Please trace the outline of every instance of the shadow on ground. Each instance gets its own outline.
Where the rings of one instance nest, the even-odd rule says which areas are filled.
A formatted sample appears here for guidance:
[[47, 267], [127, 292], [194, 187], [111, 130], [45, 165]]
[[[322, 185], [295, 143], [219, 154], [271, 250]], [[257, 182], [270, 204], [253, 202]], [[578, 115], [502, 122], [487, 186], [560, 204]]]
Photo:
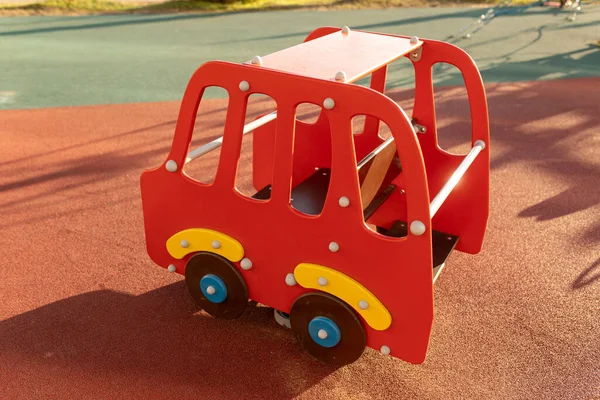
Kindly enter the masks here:
[[573, 289], [580, 289], [586, 286], [588, 286], [600, 280], [600, 259], [599, 259], [584, 271], [581, 274], [573, 283], [572, 286]]
[[[531, 180], [539, 176], [549, 177], [557, 182], [552, 194], [542, 200], [527, 206], [519, 212], [518, 216], [542, 222], [574, 215], [600, 205], [600, 186], [597, 181], [600, 176], [598, 148], [594, 141], [600, 121], [600, 105], [581, 95], [588, 90], [585, 86], [598, 84], [598, 79], [566, 80], [551, 82], [542, 81], [487, 86], [492, 147], [491, 171], [518, 166], [531, 171]], [[435, 86], [437, 121], [444, 121], [444, 126], [438, 129], [439, 146], [452, 153], [465, 154], [471, 146], [471, 125], [466, 93], [463, 88]], [[585, 243], [600, 243], [600, 218], [588, 220], [588, 227], [573, 239]], [[390, 92], [391, 97], [407, 110], [412, 109], [412, 91], [403, 90]], [[531, 182], [515, 182], [515, 193], [527, 189], [516, 185], [527, 185]], [[527, 109], [526, 113], [517, 110]]]
[[[139, 193], [139, 173], [164, 161], [171, 143], [178, 103], [163, 103], [6, 112], [7, 141], [31, 140], [17, 152], [4, 147], [4, 162], [0, 167], [2, 240], [6, 240], [6, 259], [17, 259], [10, 276], [17, 276], [22, 264], [32, 269], [22, 282], [26, 290], [12, 289], [11, 317], [0, 322], [0, 382], [7, 382], [9, 393], [33, 393], [38, 387], [46, 393], [62, 393], [62, 397], [81, 398], [84, 390], [96, 390], [100, 397], [109, 390], [118, 390], [124, 398], [156, 398], [161, 394], [185, 393], [197, 398], [291, 399], [320, 385], [337, 371], [304, 355], [290, 332], [275, 324], [271, 309], [251, 305], [239, 320], [220, 321], [198, 312], [181, 281], [137, 296], [100, 288], [121, 286], [141, 293], [165, 282], [145, 269], [148, 262], [143, 243], [143, 226]], [[470, 285], [474, 297], [458, 299], [456, 314], [464, 314], [462, 306], [477, 308], [471, 299], [498, 290], [497, 285], [518, 286], [544, 277], [537, 265], [527, 265], [515, 255], [527, 255], [525, 241], [548, 262], [552, 257], [538, 248], [538, 237], [549, 238], [557, 258], [600, 242], [600, 220], [593, 210], [600, 202], [597, 179], [600, 174], [597, 140], [600, 106], [588, 96], [599, 83], [598, 78], [557, 81], [488, 85], [492, 143], [492, 183], [501, 187], [491, 206], [497, 248], [485, 251], [515, 263], [493, 278], [491, 268], [476, 271], [467, 264], [448, 271], [468, 280], [470, 274], [488, 274], [481, 284]], [[498, 371], [498, 364], [504, 368], [494, 387], [504, 387], [508, 375], [524, 367], [519, 378], [533, 376], [531, 383], [517, 389], [537, 391], [546, 377], [530, 354], [531, 342], [523, 342], [524, 356], [511, 342], [501, 343], [507, 331], [478, 331], [490, 320], [477, 309], [478, 319], [470, 331], [474, 340], [497, 333], [497, 344], [518, 352], [496, 353], [503, 358], [490, 359], [487, 348], [471, 349], [485, 356], [485, 361], [470, 354], [455, 365], [455, 358], [431, 368], [431, 378], [443, 393], [449, 377], [467, 390], [483, 371]], [[470, 122], [462, 88], [436, 87], [436, 113], [444, 127], [443, 148], [459, 152], [469, 145]], [[538, 285], [559, 280], [560, 291], [547, 291], [558, 303], [566, 289], [594, 289], [600, 280], [599, 262], [575, 256], [550, 270], [560, 275]], [[222, 100], [212, 100], [198, 129], [197, 145], [219, 136], [217, 120], [225, 118]], [[45, 305], [43, 292], [31, 293], [31, 286], [51, 290], [47, 280], [54, 279], [57, 290], [74, 290], [73, 276], [85, 279], [76, 295]], [[426, 381], [424, 376], [395, 374], [384, 364], [377, 365], [398, 390], [406, 393]], [[547, 340], [549, 333], [539, 324], [539, 351], [544, 366], [555, 365], [553, 346], [565, 345], [562, 339]], [[338, 372], [336, 377], [370, 380], [369, 362]], [[412, 91], [392, 91], [389, 95], [411, 114]], [[26, 236], [48, 252], [37, 257], [41, 250], [19, 253]], [[490, 316], [514, 312], [505, 308], [506, 293], [522, 293], [498, 291], [500, 311], [489, 308]], [[28, 136], [38, 125], [43, 120], [52, 136]], [[381, 385], [374, 384], [354, 398], [372, 398]], [[524, 240], [512, 234], [517, 226], [535, 240]], [[204, 169], [216, 165], [217, 157], [199, 161]], [[83, 240], [89, 244], [88, 253], [73, 245]], [[538, 314], [539, 320], [556, 327], [547, 314]], [[501, 328], [514, 329], [512, 339], [524, 333], [509, 324]], [[348, 390], [362, 391], [361, 386], [347, 385]], [[445, 381], [437, 382], [438, 372], [445, 373]], [[327, 388], [339, 398], [344, 396], [334, 388]], [[590, 296], [591, 290], [581, 290], [582, 296]], [[6, 370], [13, 379], [1, 379]], [[538, 297], [526, 304], [539, 305]], [[453, 290], [442, 287], [450, 298]], [[74, 116], [82, 124], [73, 127]], [[570, 359], [571, 349], [561, 354]], [[581, 379], [577, 372], [570, 379]]]
[[[65, 377], [77, 373], [109, 379], [117, 371], [129, 380], [149, 387], [160, 382], [187, 384], [193, 392], [206, 395], [221, 391], [236, 399], [247, 398], [253, 393], [273, 393], [277, 399], [290, 399], [317, 383], [336, 369], [312, 359], [301, 352], [290, 331], [274, 323], [272, 309], [251, 304], [239, 319], [232, 321], [217, 320], [201, 312], [194, 314], [196, 307], [189, 298], [185, 284], [181, 281], [138, 296], [106, 290], [95, 291], [68, 298], [0, 322], [1, 341], [0, 346], [4, 367], [10, 369], [11, 360], [25, 360], [36, 369], [45, 367], [64, 370]], [[249, 370], [248, 365], [257, 366]]]
[[[597, 75], [600, 62], [600, 47], [594, 44], [583, 44], [579, 49], [567, 52], [559, 53], [544, 57], [540, 57], [524, 61], [515, 60], [522, 56], [528, 49], [541, 39], [545, 27], [537, 28], [539, 35], [528, 43], [505, 54], [500, 54], [491, 58], [480, 58], [476, 61], [480, 66], [480, 73], [484, 82], [527, 81], [554, 79], [560, 79], [573, 78]], [[436, 85], [443, 86], [459, 85], [463, 84], [463, 79], [458, 69], [451, 65], [439, 63], [432, 68], [433, 79]], [[414, 83], [412, 67], [401, 62], [397, 62], [389, 66], [389, 71], [392, 76], [400, 76], [400, 78], [389, 80], [388, 89], [411, 87]], [[469, 52], [480, 46], [491, 45], [492, 43], [483, 42], [474, 45], [470, 45], [464, 49]]]

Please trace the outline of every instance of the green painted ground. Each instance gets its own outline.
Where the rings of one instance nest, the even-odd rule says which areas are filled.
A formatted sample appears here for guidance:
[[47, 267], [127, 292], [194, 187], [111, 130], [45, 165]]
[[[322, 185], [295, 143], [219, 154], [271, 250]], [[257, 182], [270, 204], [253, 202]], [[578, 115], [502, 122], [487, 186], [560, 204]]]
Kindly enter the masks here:
[[[446, 39], [477, 18], [485, 9], [438, 8], [315, 12], [293, 11], [207, 15], [145, 15], [66, 17], [17, 17], [0, 19], [0, 108], [30, 108], [93, 104], [179, 100], [192, 73], [201, 63], [213, 59], [239, 62], [299, 43], [314, 28], [325, 25], [343, 26], [348, 25], [353, 28], [417, 36], [435, 39]], [[498, 16], [471, 38], [455, 42], [469, 52], [478, 64], [486, 81], [510, 81], [592, 76], [600, 76], [600, 48], [592, 44], [600, 38], [600, 6], [585, 6], [575, 22], [566, 21], [568, 13], [541, 7], [516, 9]], [[394, 86], [403, 86], [410, 82], [407, 69], [400, 64], [391, 70], [390, 82]], [[456, 84], [458, 76], [452, 70], [436, 71], [436, 81], [442, 84]]]

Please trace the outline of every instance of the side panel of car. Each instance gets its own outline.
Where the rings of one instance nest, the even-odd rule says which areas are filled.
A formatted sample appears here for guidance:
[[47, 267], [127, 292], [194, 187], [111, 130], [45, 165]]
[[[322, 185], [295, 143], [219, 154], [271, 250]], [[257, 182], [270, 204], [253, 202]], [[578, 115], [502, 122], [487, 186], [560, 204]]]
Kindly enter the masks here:
[[[433, 91], [432, 68], [436, 63], [447, 63], [455, 66], [461, 71], [466, 87], [470, 108], [472, 132], [472, 144], [481, 139], [486, 145], [472, 165], [432, 220], [433, 228], [452, 235], [460, 237], [456, 249], [471, 254], [478, 253], [482, 247], [489, 214], [489, 188], [490, 142], [488, 108], [484, 85], [478, 69], [472, 58], [463, 50], [449, 43], [421, 38], [424, 42], [418, 60], [412, 59], [415, 70], [415, 100], [412, 116], [418, 124], [426, 127], [426, 132], [417, 135], [425, 162], [428, 181], [428, 187], [432, 200], [465, 157], [448, 153], [438, 145], [436, 116]], [[401, 193], [396, 192], [373, 216], [370, 222], [382, 226], [388, 226], [397, 220], [404, 220], [404, 198]], [[309, 34], [306, 39], [307, 41], [341, 30], [336, 27], [320, 27]], [[386, 34], [392, 36], [408, 38], [408, 36]]]
[[472, 124], [472, 145], [478, 140], [482, 140], [486, 145], [462, 178], [460, 183], [450, 195], [433, 219], [434, 229], [460, 237], [456, 250], [478, 254], [482, 246], [489, 214], [489, 188], [490, 140], [487, 102], [482, 79], [472, 58], [462, 50], [450, 44], [438, 41], [429, 40], [424, 43], [421, 59], [415, 63], [416, 77], [416, 93], [413, 117], [422, 125], [426, 126], [427, 132], [418, 136], [426, 166], [430, 194], [435, 196], [465, 157], [448, 153], [439, 147], [437, 140], [436, 116], [433, 95], [432, 68], [435, 63], [447, 63], [456, 66], [461, 72], [465, 83], [469, 101]]
[[[250, 299], [287, 312], [296, 298], [308, 290], [298, 285], [288, 286], [285, 279], [300, 263], [311, 263], [339, 270], [363, 285], [383, 303], [392, 316], [391, 326], [382, 332], [368, 328], [368, 345], [378, 349], [384, 345], [390, 347], [392, 355], [413, 362], [421, 362], [425, 357], [433, 315], [431, 243], [428, 189], [422, 155], [410, 122], [402, 110], [388, 98], [370, 89], [332, 82], [322, 82], [249, 66], [215, 62], [203, 65], [193, 76], [184, 97], [171, 152], [164, 164], [142, 176], [142, 190], [149, 253], [153, 260], [164, 267], [174, 263], [181, 274], [189, 255], [177, 262], [167, 252], [166, 241], [177, 232], [192, 228], [212, 229], [229, 236], [243, 245], [245, 257], [251, 260], [253, 267], [245, 271], [236, 263], [248, 286]], [[387, 123], [393, 133], [404, 168], [408, 221], [421, 221], [426, 228], [424, 234], [399, 238], [385, 238], [369, 230], [364, 224], [356, 166], [357, 160], [350, 128], [352, 117], [363, 114], [375, 116]], [[315, 218], [298, 213], [289, 204], [293, 166], [291, 156], [295, 127], [294, 109], [301, 102], [323, 103], [326, 98], [335, 99], [335, 107], [326, 111], [331, 130], [333, 147], [331, 184], [322, 215]], [[264, 93], [272, 97], [278, 104], [272, 195], [267, 201], [253, 200], [234, 190], [235, 171], [239, 156], [246, 102], [250, 93]], [[208, 86], [222, 86], [229, 92], [230, 99], [220, 164], [213, 185], [203, 185], [180, 172], [189, 147], [194, 118], [203, 90]], [[249, 82], [251, 90], [240, 92], [239, 82], [243, 80]], [[173, 172], [166, 169], [166, 161], [174, 161], [179, 168]], [[339, 200], [343, 196], [349, 200], [349, 206], [341, 208]], [[338, 251], [330, 251], [332, 241], [339, 245]]]

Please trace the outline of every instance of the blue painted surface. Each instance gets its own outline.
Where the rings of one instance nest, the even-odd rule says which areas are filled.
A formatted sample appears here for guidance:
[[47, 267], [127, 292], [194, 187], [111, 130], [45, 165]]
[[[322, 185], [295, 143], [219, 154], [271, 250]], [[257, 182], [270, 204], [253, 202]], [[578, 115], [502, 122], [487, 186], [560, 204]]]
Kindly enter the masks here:
[[[308, 326], [309, 333], [312, 339], [318, 344], [324, 347], [329, 348], [333, 347], [338, 344], [341, 339], [341, 332], [339, 328], [336, 323], [332, 320], [326, 317], [320, 317], [320, 316], [312, 319]], [[327, 332], [327, 336], [325, 339], [321, 339], [318, 335], [318, 332], [322, 329]]]
[[[356, 29], [450, 41], [464, 49], [474, 58], [486, 82], [500, 82], [599, 76], [600, 53], [594, 44], [598, 39], [598, 22], [600, 18], [600, 5], [586, 4], [574, 23], [564, 20], [570, 13], [546, 7], [513, 7], [505, 9], [469, 39], [459, 39], [450, 37], [477, 20], [488, 8], [470, 7], [395, 8], [364, 10], [334, 10], [319, 12], [309, 10], [230, 13], [203, 13], [130, 15], [3, 17], [0, 28], [0, 109], [9, 109], [164, 101], [180, 101], [190, 78], [198, 67], [209, 60], [223, 60], [237, 63], [247, 61], [257, 54], [263, 56], [300, 43], [314, 29], [321, 26], [349, 26]], [[401, 59], [389, 67], [386, 89], [414, 87], [414, 71], [408, 59]], [[455, 67], [435, 70], [432, 77], [436, 85], [462, 84], [462, 78]], [[224, 97], [224, 91], [207, 89], [206, 97]]]
[[[208, 300], [214, 303], [222, 303], [227, 297], [227, 289], [222, 279], [217, 276], [213, 274], [207, 274], [201, 279], [200, 284], [201, 291]], [[215, 289], [215, 293], [211, 294], [207, 293], [207, 289], [210, 285]]]

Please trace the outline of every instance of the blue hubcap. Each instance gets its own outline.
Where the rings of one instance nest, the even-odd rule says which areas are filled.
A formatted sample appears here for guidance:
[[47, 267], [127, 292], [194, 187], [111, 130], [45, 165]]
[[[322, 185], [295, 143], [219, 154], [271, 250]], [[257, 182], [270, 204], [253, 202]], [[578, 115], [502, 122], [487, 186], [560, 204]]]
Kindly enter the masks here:
[[227, 289], [222, 279], [217, 276], [213, 274], [206, 274], [200, 281], [200, 288], [202, 292], [206, 299], [214, 303], [220, 303], [224, 301], [227, 297]]
[[314, 341], [321, 346], [328, 348], [336, 346], [339, 342], [341, 338], [341, 331], [334, 321], [326, 317], [319, 317], [312, 318], [308, 326], [309, 334]]

